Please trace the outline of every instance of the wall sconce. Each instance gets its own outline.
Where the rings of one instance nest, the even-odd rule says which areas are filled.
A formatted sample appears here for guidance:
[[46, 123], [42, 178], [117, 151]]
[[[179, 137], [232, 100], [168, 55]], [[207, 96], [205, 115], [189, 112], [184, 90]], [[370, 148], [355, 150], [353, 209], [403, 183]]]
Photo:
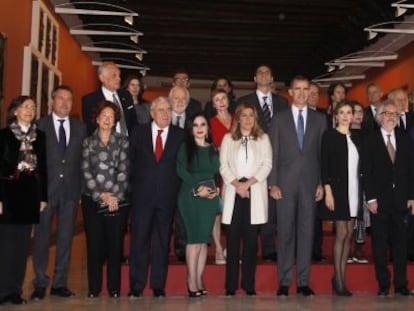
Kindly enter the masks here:
[[[384, 33], [405, 34], [414, 34], [414, 22], [407, 22], [389, 21], [391, 22], [386, 22], [377, 24], [364, 28], [365, 29], [363, 30], [368, 32], [368, 39], [370, 40], [374, 38], [379, 34], [377, 33]], [[405, 28], [383, 28], [383, 26], [387, 26], [388, 25], [395, 25], [403, 27], [405, 26]]]
[[396, 9], [396, 11], [395, 16], [397, 17], [401, 16], [406, 13], [408, 9], [410, 9], [414, 8], [414, 4], [408, 4], [404, 2], [408, 2], [405, 0], [401, 0], [403, 1], [398, 1], [394, 3], [391, 4], [391, 7], [395, 7]]
[[[132, 26], [134, 23], [134, 17], [140, 15], [133, 11], [123, 7], [107, 3], [98, 2], [90, 1], [85, 2], [72, 2], [60, 4], [55, 6], [55, 12], [59, 14], [89, 15], [112, 16], [119, 16], [124, 17], [124, 21], [128, 24]], [[103, 10], [99, 10], [95, 9], [93, 10], [86, 8], [91, 6], [98, 7], [98, 8], [102, 6]], [[83, 9], [81, 8], [75, 8], [75, 6], [80, 7], [87, 7]]]

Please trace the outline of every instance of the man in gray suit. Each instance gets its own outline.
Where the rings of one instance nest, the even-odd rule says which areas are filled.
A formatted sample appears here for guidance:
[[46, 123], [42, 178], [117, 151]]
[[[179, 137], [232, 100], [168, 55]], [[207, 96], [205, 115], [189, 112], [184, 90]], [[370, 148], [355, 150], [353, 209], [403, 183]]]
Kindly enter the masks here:
[[[267, 134], [272, 120], [279, 112], [288, 108], [288, 103], [285, 97], [272, 93], [273, 75], [271, 68], [266, 65], [261, 65], [257, 67], [254, 78], [257, 88], [255, 92], [242, 97], [238, 101], [238, 103], [249, 103], [255, 106], [258, 114], [260, 128], [261, 127]], [[260, 230], [262, 254], [263, 260], [276, 262], [277, 258], [275, 242], [276, 230], [276, 205], [273, 200], [269, 200], [268, 213], [268, 222], [262, 225]]]
[[288, 296], [293, 276], [294, 263], [296, 253], [297, 283], [297, 292], [305, 296], [313, 296], [314, 292], [309, 286], [312, 245], [316, 202], [322, 199], [323, 189], [320, 183], [321, 151], [321, 144], [322, 136], [326, 128], [326, 120], [323, 115], [307, 107], [309, 92], [309, 79], [298, 75], [291, 82], [289, 93], [293, 98], [291, 109], [283, 111], [276, 115], [272, 122], [269, 134], [273, 148], [273, 167], [268, 179], [268, 183], [270, 187], [270, 196], [277, 201], [278, 253], [278, 279], [279, 287], [277, 296]]
[[46, 273], [48, 268], [50, 240], [53, 216], [56, 212], [57, 226], [56, 257], [52, 287], [50, 293], [55, 296], [64, 297], [70, 297], [74, 295], [67, 287], [68, 273], [77, 209], [80, 198], [81, 186], [81, 146], [86, 133], [86, 126], [77, 119], [69, 117], [72, 106], [73, 93], [70, 87], [62, 85], [55, 88], [52, 93], [52, 114], [39, 120], [39, 129], [45, 132], [46, 136], [48, 185], [48, 206], [40, 213], [40, 222], [35, 228], [33, 261], [35, 276], [33, 282], [35, 289], [31, 296], [31, 300], [41, 300], [45, 297], [46, 288], [49, 284], [49, 278]]

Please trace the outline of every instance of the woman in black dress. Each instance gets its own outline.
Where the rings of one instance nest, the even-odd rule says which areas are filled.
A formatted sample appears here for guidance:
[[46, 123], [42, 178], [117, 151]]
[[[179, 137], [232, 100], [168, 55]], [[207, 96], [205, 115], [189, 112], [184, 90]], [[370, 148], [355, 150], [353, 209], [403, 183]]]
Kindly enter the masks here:
[[8, 126], [0, 130], [0, 304], [8, 302], [15, 304], [22, 304], [26, 302], [21, 296], [26, 267], [26, 261], [29, 250], [32, 225], [39, 222], [39, 213], [46, 207], [47, 193], [47, 187], [45, 137], [44, 133], [38, 130], [33, 122], [36, 112], [36, 106], [33, 99], [28, 96], [20, 96], [12, 100], [8, 110]]
[[334, 276], [332, 280], [332, 286], [333, 290], [337, 295], [344, 296], [350, 296], [353, 294], [346, 288], [345, 275], [345, 270], [350, 247], [350, 242], [352, 237], [355, 219], [359, 212], [361, 201], [361, 193], [359, 184], [360, 170], [359, 164], [361, 141], [357, 133], [349, 131], [353, 114], [353, 108], [348, 102], [342, 102], [337, 104], [334, 111], [334, 116], [337, 124], [336, 128], [326, 131], [323, 137], [322, 146], [322, 179], [326, 193], [325, 200], [326, 207], [330, 210], [332, 218], [335, 222], [336, 230], [336, 236], [333, 249], [334, 265]]

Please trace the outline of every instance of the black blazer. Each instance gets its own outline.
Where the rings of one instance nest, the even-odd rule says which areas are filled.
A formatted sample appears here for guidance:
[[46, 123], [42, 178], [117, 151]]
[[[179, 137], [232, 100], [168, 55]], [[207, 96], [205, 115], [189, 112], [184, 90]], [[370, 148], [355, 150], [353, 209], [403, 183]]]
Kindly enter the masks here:
[[[239, 97], [238, 104], [245, 102], [243, 103], [249, 103], [254, 105], [255, 106], [258, 113], [259, 119], [259, 124], [262, 129], [267, 133], [269, 129], [265, 123], [263, 111], [261, 107], [259, 99], [256, 93], [256, 92], [249, 94], [240, 98]], [[275, 94], [272, 93], [273, 115], [272, 119], [278, 112], [279, 112], [284, 110], [288, 108], [288, 103], [285, 97]]]
[[366, 137], [366, 141], [364, 142], [363, 163], [364, 187], [367, 201], [377, 199], [379, 212], [400, 211], [407, 211], [407, 199], [414, 199], [414, 154], [412, 145], [410, 139], [404, 132], [396, 130], [395, 132], [397, 145], [395, 162], [393, 164], [390, 158], [383, 138], [379, 128]]
[[54, 195], [63, 196], [65, 200], [79, 201], [81, 192], [81, 168], [82, 146], [82, 142], [86, 135], [86, 127], [81, 121], [75, 118], [69, 117], [70, 135], [69, 142], [63, 157], [59, 149], [58, 140], [53, 122], [53, 117], [50, 115], [39, 120], [39, 129], [43, 131], [46, 135], [47, 170], [48, 178], [48, 189], [49, 197]]
[[40, 201], [47, 201], [47, 184], [46, 161], [46, 142], [45, 135], [41, 130], [36, 130], [36, 139], [33, 143], [33, 150], [37, 157], [37, 167], [31, 183], [20, 179], [14, 180], [9, 177], [15, 174], [17, 168], [19, 151], [21, 143], [17, 139], [9, 127], [0, 130], [0, 201], [3, 202], [3, 215], [0, 215], [0, 223], [20, 223], [31, 224], [39, 222], [39, 217]]
[[368, 132], [370, 132], [376, 129], [378, 129], [380, 128], [378, 124], [375, 119], [374, 114], [373, 116], [372, 110], [370, 106], [369, 106], [364, 109], [363, 121], [361, 126], [363, 131]]
[[202, 111], [202, 106], [201, 102], [191, 97], [188, 105], [186, 109], [186, 116], [190, 119], [196, 114]]
[[[346, 135], [341, 134], [335, 129], [329, 129], [324, 133], [322, 141], [322, 170], [321, 174], [323, 186], [329, 184], [331, 187], [335, 203], [335, 209], [332, 215], [334, 220], [350, 220], [348, 193], [348, 151]], [[362, 138], [358, 132], [351, 131], [351, 139], [358, 151], [360, 159], [359, 163], [361, 162], [362, 144]], [[361, 165], [359, 164], [359, 169], [358, 173], [360, 176], [359, 207], [359, 211], [361, 211], [362, 203], [362, 194], [361, 173], [360, 171]]]
[[180, 183], [176, 170], [178, 148], [184, 139], [185, 135], [183, 130], [175, 126], [170, 126], [162, 157], [158, 163], [155, 159], [152, 138], [151, 123], [148, 124], [138, 125], [133, 131], [130, 140], [130, 158], [131, 168], [130, 172], [131, 178], [132, 205], [143, 209], [155, 206], [164, 210], [168, 213], [173, 213], [176, 205], [176, 201]]
[[[101, 88], [92, 93], [86, 95], [82, 97], [82, 116], [83, 120], [86, 125], [87, 132], [87, 136], [89, 136], [93, 133], [97, 126], [95, 120], [93, 120], [93, 113], [95, 108], [98, 103], [105, 99], [104, 95]], [[117, 93], [122, 105], [123, 110], [128, 131], [129, 135], [131, 133], [134, 126], [138, 123], [135, 109], [133, 104], [133, 100], [129, 92], [122, 90], [118, 90]]]

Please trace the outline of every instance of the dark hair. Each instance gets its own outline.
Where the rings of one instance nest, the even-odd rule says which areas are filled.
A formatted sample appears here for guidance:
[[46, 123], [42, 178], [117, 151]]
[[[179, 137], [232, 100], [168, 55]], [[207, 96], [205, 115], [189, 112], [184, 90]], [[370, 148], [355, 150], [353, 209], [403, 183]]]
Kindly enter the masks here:
[[212, 145], [211, 134], [211, 130], [208, 118], [206, 117], [204, 113], [201, 112], [196, 114], [191, 118], [191, 128], [188, 129], [187, 142], [186, 147], [187, 145], [187, 163], [189, 167], [193, 162], [194, 158], [199, 158], [195, 157], [197, 153], [197, 147], [194, 136], [193, 131], [193, 124], [196, 118], [201, 117], [205, 119], [208, 127], [208, 130], [206, 140], [210, 145], [209, 150], [209, 155], [210, 159], [213, 155], [217, 154], [217, 150], [213, 144]]
[[332, 101], [331, 98], [333, 95], [335, 91], [336, 87], [340, 86], [341, 87], [344, 89], [345, 93], [346, 96], [347, 92], [347, 89], [344, 83], [342, 82], [337, 82], [330, 84], [327, 90], [328, 96], [329, 96], [329, 100]]
[[[217, 85], [219, 80], [226, 80], [227, 83], [230, 89], [230, 90], [227, 95], [228, 95], [229, 102], [230, 101], [235, 99], [234, 88], [232, 81], [226, 76], [225, 75], [221, 75], [221, 76], [216, 77], [211, 87], [211, 91], [212, 93], [215, 89], [219, 89]], [[213, 97], [213, 94], [210, 96]]]
[[255, 122], [250, 136], [252, 136], [255, 140], [263, 135], [264, 133], [259, 124], [257, 111], [254, 105], [250, 103], [242, 102], [240, 103], [239, 103], [236, 109], [233, 122], [233, 126], [231, 130], [231, 136], [233, 140], [238, 140], [242, 138], [242, 136], [240, 126], [240, 122], [239, 122], [242, 111], [246, 109], [250, 109], [252, 110], [254, 114]]
[[127, 90], [127, 89], [129, 85], [132, 80], [138, 80], [139, 84], [139, 89], [138, 96], [137, 94], [138, 99], [142, 99], [142, 98], [144, 91], [144, 84], [142, 79], [143, 78], [137, 75], [129, 75], [125, 80], [121, 88], [125, 90]]
[[229, 95], [224, 89], [220, 88], [216, 88], [211, 91], [211, 101], [213, 105], [214, 108], [213, 98], [218, 94], [222, 93], [226, 95], [228, 99], [228, 101], [230, 101], [229, 96]]
[[92, 123], [93, 121], [95, 125], [96, 124], [96, 120], [102, 111], [106, 108], [110, 108], [114, 111], [115, 119], [115, 123], [119, 121], [121, 116], [120, 108], [114, 103], [110, 101], [104, 100], [100, 101], [95, 107], [93, 111], [92, 118]]
[[302, 75], [296, 75], [296, 76], [292, 78], [289, 86], [290, 90], [293, 86], [294, 82], [299, 81], [307, 81], [310, 85], [310, 82], [308, 78]]
[[358, 106], [362, 108], [363, 111], [364, 109], [364, 107], [360, 102], [351, 100], [347, 102], [353, 107], [353, 111], [356, 105], [357, 106]]
[[347, 106], [351, 107], [352, 113], [354, 112], [354, 108], [351, 102], [347, 101], [343, 101], [343, 102], [338, 103], [335, 108], [333, 112], [334, 116], [335, 114], [336, 116], [341, 108]]
[[255, 73], [255, 77], [257, 73], [257, 72], [260, 67], [267, 67], [270, 71], [270, 73], [273, 77], [273, 72], [271, 67], [269, 65], [263, 64], [259, 64], [261, 65], [256, 66]]
[[67, 91], [73, 95], [73, 91], [72, 88], [67, 85], [59, 85], [57, 86], [53, 89], [51, 93], [51, 97], [54, 99], [56, 95], [56, 94], [59, 90], [63, 90]]
[[35, 102], [34, 98], [31, 96], [26, 95], [23, 95], [13, 98], [8, 108], [7, 113], [7, 125], [9, 125], [16, 121], [15, 111], [26, 101], [29, 100], [33, 100], [31, 101]]

